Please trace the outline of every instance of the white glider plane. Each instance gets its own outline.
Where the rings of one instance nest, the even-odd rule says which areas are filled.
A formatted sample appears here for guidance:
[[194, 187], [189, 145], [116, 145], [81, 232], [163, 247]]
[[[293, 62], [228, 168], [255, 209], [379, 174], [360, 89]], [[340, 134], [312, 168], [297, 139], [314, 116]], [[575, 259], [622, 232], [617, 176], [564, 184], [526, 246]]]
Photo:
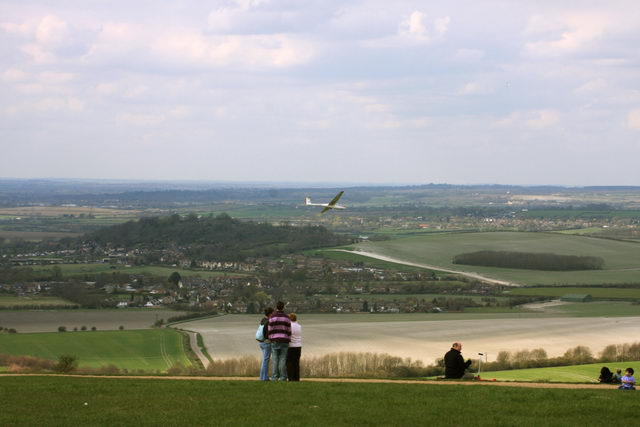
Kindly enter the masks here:
[[337, 203], [344, 193], [344, 191], [340, 191], [329, 203], [312, 203], [310, 198], [306, 196], [305, 203], [306, 206], [322, 206], [325, 208], [319, 213], [323, 213], [331, 209], [346, 209], [346, 207], [337, 204]]

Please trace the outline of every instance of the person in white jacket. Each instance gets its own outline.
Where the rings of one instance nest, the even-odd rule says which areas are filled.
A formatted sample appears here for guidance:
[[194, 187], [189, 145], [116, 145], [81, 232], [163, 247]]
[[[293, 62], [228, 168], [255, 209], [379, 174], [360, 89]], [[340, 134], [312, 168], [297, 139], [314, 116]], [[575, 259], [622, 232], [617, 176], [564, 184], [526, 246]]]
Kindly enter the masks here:
[[297, 320], [297, 316], [295, 313], [291, 313], [289, 317], [291, 321], [291, 338], [287, 355], [287, 375], [289, 381], [300, 381], [300, 362], [302, 343], [302, 328]]

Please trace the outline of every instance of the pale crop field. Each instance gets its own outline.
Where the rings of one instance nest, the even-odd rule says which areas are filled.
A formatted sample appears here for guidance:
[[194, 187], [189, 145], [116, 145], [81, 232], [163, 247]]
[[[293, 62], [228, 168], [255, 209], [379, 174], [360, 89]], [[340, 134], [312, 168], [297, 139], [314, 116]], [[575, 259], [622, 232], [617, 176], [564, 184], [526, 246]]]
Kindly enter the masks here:
[[[556, 233], [495, 232], [485, 233], [456, 233], [434, 234], [377, 242], [363, 242], [355, 245], [360, 255], [366, 255], [367, 252], [403, 261], [480, 274], [484, 276], [522, 284], [542, 284], [551, 285], [635, 283], [640, 283], [640, 245], [635, 243]], [[605, 261], [604, 270], [574, 271], [561, 272], [500, 268], [452, 264], [455, 255], [481, 250], [532, 252], [545, 252], [563, 255], [595, 256], [602, 257]]]
[[[499, 351], [514, 351], [526, 349], [545, 348], [549, 357], [560, 356], [569, 348], [585, 344], [595, 353], [599, 352], [607, 345], [634, 341], [640, 334], [640, 317], [548, 317], [523, 314], [493, 314], [489, 315], [469, 314], [402, 315], [362, 314], [300, 314], [299, 319], [303, 329], [302, 355], [317, 356], [337, 352], [366, 352], [387, 353], [395, 356], [408, 357], [430, 364], [437, 358], [441, 358], [455, 340], [463, 342], [463, 355], [470, 358], [478, 358], [478, 353], [488, 353], [489, 360], [493, 360]], [[261, 316], [257, 315], [229, 315], [181, 324], [181, 328], [201, 332], [210, 355], [215, 359], [261, 354], [254, 335]]]

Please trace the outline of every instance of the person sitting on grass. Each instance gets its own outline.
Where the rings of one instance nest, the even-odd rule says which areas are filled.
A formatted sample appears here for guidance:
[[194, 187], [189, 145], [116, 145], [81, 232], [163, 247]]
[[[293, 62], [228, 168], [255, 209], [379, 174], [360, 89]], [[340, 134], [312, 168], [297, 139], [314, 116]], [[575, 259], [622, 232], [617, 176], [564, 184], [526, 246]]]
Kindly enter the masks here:
[[444, 355], [445, 373], [445, 378], [450, 379], [470, 379], [474, 378], [473, 373], [465, 373], [465, 370], [472, 364], [471, 360], [464, 361], [464, 359], [461, 354], [462, 344], [458, 342], [452, 343], [452, 348]]
[[612, 383], [619, 384], [621, 383], [621, 379], [622, 377], [621, 373], [621, 369], [617, 368], [616, 371], [616, 373], [614, 373], [612, 379]]
[[598, 379], [600, 383], [613, 383], [613, 374], [609, 369], [607, 366], [601, 368], [600, 375]]
[[633, 377], [634, 373], [634, 372], [633, 368], [628, 368], [625, 370], [625, 374], [626, 375], [621, 378], [621, 384], [618, 389], [625, 390], [635, 390], [635, 378]]

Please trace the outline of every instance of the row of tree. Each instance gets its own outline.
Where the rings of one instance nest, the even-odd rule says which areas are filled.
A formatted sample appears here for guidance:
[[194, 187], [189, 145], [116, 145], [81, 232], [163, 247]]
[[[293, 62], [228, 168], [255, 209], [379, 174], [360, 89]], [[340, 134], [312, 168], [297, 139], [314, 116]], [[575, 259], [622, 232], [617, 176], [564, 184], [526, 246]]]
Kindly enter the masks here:
[[486, 250], [456, 255], [453, 259], [453, 263], [457, 264], [494, 267], [509, 268], [528, 269], [550, 271], [598, 270], [604, 268], [604, 259], [600, 257], [587, 256], [562, 255], [551, 253], [536, 253], [504, 251], [490, 251]]

